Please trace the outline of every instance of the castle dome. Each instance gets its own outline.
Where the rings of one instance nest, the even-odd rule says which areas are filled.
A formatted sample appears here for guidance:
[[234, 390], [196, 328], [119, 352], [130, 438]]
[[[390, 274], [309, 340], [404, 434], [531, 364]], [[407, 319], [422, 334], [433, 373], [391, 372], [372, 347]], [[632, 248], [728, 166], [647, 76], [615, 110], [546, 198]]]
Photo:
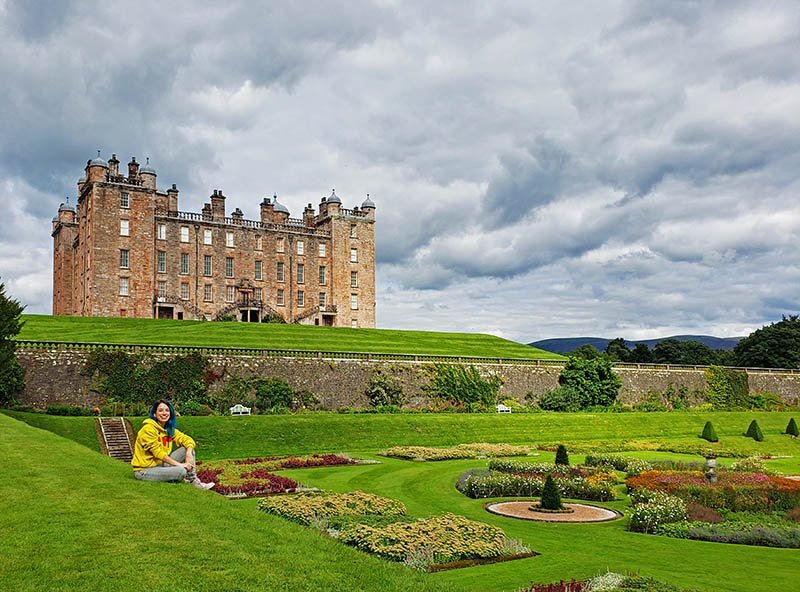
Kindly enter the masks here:
[[274, 211], [277, 212], [289, 214], [290, 213], [287, 207], [277, 201], [277, 195], [273, 196], [273, 201]]
[[335, 194], [335, 189], [334, 191], [333, 189], [331, 194], [327, 199], [327, 203], [336, 203], [340, 204], [342, 203], [340, 198]]
[[98, 149], [98, 152], [97, 157], [89, 162], [89, 166], [101, 166], [107, 168], [108, 168], [108, 166], [107, 162], [103, 159], [102, 159], [100, 155], [100, 151]]
[[376, 207], [373, 201], [370, 198], [368, 193], [366, 198], [362, 203], [361, 208], [364, 209], [375, 209]]
[[58, 210], [59, 212], [66, 211], [75, 212], [74, 208], [70, 205], [68, 201], [64, 203], [61, 203]]
[[148, 158], [147, 156], [145, 165], [139, 170], [140, 174], [144, 174], [146, 173], [156, 175], [156, 173], [155, 169], [150, 166], [149, 157]]

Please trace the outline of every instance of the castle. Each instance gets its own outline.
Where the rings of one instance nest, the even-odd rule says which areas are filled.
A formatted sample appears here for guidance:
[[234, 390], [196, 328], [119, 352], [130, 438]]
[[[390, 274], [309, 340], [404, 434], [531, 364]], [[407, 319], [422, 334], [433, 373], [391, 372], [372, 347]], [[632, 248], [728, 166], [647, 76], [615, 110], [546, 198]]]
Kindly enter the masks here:
[[126, 176], [120, 174], [116, 154], [107, 161], [99, 156], [87, 162], [84, 176], [78, 182], [77, 208], [63, 202], [53, 222], [53, 315], [211, 320], [269, 321], [351, 327], [375, 327], [375, 272], [374, 239], [375, 205], [368, 196], [359, 208], [345, 209], [335, 191], [320, 201], [318, 214], [309, 203], [300, 218], [291, 218], [288, 209], [274, 197], [260, 202], [260, 220], [246, 220], [238, 208], [226, 216], [224, 192], [215, 189], [200, 213], [179, 212], [176, 184], [164, 192], [158, 190], [155, 170], [147, 163], [142, 167], [132, 158]]

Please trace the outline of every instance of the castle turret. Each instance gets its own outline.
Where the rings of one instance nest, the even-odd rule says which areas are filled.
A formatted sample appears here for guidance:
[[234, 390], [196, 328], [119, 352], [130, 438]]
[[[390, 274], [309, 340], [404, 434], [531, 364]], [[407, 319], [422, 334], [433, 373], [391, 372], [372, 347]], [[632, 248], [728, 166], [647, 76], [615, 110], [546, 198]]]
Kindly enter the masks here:
[[340, 198], [335, 194], [335, 189], [332, 189], [331, 195], [326, 199], [327, 209], [327, 214], [332, 216], [338, 214], [340, 211], [342, 202]]
[[69, 198], [67, 198], [66, 202], [60, 204], [57, 219], [59, 223], [75, 224], [76, 214], [75, 210], [69, 203]]
[[218, 221], [223, 221], [225, 217], [225, 199], [226, 199], [221, 190], [214, 190], [212, 196], [210, 196], [211, 204], [211, 215], [213, 220]]
[[108, 165], [105, 160], [100, 157], [100, 152], [98, 149], [98, 154], [96, 158], [87, 162], [86, 173], [86, 178], [89, 183], [106, 181], [108, 173]]
[[171, 188], [167, 189], [167, 205], [169, 212], [178, 212], [178, 195], [179, 191], [177, 188], [176, 184], [172, 184]]
[[156, 171], [150, 166], [149, 157], [146, 159], [146, 163], [139, 171], [139, 175], [141, 179], [143, 186], [149, 189], [156, 190], [156, 182], [157, 176]]
[[368, 193], [363, 203], [362, 201], [361, 208], [364, 214], [364, 217], [374, 220], [375, 218], [375, 211], [376, 207], [374, 203], [370, 198]]
[[273, 222], [280, 224], [285, 224], [290, 216], [290, 213], [287, 207], [277, 201], [277, 195], [273, 195], [273, 201], [274, 215]]

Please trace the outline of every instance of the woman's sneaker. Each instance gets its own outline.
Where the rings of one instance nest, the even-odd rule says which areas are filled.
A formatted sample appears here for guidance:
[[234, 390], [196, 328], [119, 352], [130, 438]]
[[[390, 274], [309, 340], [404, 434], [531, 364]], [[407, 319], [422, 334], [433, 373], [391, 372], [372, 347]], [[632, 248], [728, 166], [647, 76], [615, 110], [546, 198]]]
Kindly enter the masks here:
[[210, 482], [204, 483], [198, 478], [196, 478], [190, 483], [194, 486], [200, 489], [207, 490], [211, 489], [215, 486], [215, 482]]

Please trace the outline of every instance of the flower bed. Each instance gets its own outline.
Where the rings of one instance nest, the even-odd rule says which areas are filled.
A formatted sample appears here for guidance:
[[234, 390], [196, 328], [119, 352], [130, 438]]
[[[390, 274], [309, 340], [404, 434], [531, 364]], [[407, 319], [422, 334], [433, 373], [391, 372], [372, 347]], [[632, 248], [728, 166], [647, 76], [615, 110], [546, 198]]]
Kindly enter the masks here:
[[366, 493], [357, 491], [346, 493], [320, 492], [299, 493], [295, 496], [267, 498], [261, 499], [257, 507], [262, 511], [280, 516], [286, 519], [305, 525], [309, 525], [323, 518], [328, 518], [346, 516], [391, 516], [400, 517], [405, 515], [406, 509], [404, 505], [398, 501]]
[[524, 456], [531, 453], [530, 447], [524, 446], [516, 446], [505, 444], [472, 443], [463, 444], [450, 448], [437, 448], [417, 446], [396, 446], [382, 452], [383, 456], [419, 461], [432, 461], [464, 459], [482, 457]]
[[[487, 475], [477, 474], [470, 474], [459, 480], [456, 486], [460, 492], [472, 498], [507, 497], [536, 497], [541, 496], [545, 481], [545, 477], [540, 475], [527, 475], [511, 474], [495, 472]], [[600, 501], [611, 501], [616, 497], [612, 484], [607, 481], [590, 481], [590, 479], [579, 477], [562, 477], [554, 480], [560, 494], [564, 497]]]
[[544, 462], [540, 463], [534, 463], [525, 461], [505, 460], [491, 460], [488, 466], [490, 470], [499, 472], [532, 476], [543, 476], [552, 475], [554, 479], [566, 477], [578, 477], [587, 478], [599, 475], [603, 475], [605, 480], [616, 482], [616, 475], [607, 472], [603, 472], [602, 468], [580, 466], [576, 465], [564, 465]]
[[214, 492], [224, 495], [239, 497], [250, 497], [296, 491], [299, 485], [296, 481], [282, 476], [275, 475], [271, 471], [286, 469], [356, 464], [354, 460], [343, 456], [331, 454], [322, 455], [314, 454], [306, 456], [279, 456], [205, 462], [198, 466], [197, 476], [202, 481], [215, 483]]
[[787, 511], [800, 505], [800, 482], [793, 480], [761, 473], [749, 473], [719, 472], [716, 483], [710, 485], [701, 472], [648, 471], [626, 479], [626, 484], [632, 493], [642, 490], [652, 490], [668, 492], [684, 499], [718, 510], [767, 512], [776, 511]]

